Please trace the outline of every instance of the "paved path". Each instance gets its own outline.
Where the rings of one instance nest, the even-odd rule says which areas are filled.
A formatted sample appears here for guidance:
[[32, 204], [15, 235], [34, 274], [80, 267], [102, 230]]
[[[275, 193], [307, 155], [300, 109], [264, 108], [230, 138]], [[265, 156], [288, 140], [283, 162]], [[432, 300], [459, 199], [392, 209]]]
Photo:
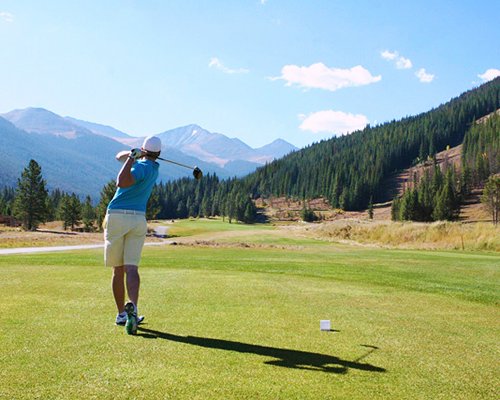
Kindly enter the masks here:
[[[80, 245], [62, 246], [40, 247], [11, 248], [4, 249], [0, 249], [0, 255], [19, 254], [33, 253], [46, 252], [53, 252], [64, 251], [77, 250], [88, 249], [103, 248], [104, 244], [92, 244], [90, 245]], [[145, 243], [145, 246], [150, 246], [170, 244], [172, 241], [163, 241], [161, 242], [155, 242]]]

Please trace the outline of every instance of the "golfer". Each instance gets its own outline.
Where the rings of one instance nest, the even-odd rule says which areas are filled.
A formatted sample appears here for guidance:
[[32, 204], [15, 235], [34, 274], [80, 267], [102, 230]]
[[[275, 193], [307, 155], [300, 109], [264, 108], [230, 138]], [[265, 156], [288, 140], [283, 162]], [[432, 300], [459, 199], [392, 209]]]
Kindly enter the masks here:
[[[135, 334], [137, 330], [137, 325], [143, 321], [144, 317], [138, 315], [137, 306], [139, 297], [140, 279], [138, 268], [147, 231], [147, 224], [145, 216], [147, 203], [158, 175], [159, 165], [155, 160], [160, 155], [161, 147], [161, 141], [158, 137], [150, 136], [145, 139], [141, 149], [132, 149], [129, 154], [117, 177], [116, 183], [117, 191], [108, 206], [104, 224], [105, 254], [105, 265], [113, 268], [112, 283], [112, 289], [118, 312], [115, 323], [119, 325], [126, 325], [127, 334]], [[130, 300], [125, 304], [125, 286]]]

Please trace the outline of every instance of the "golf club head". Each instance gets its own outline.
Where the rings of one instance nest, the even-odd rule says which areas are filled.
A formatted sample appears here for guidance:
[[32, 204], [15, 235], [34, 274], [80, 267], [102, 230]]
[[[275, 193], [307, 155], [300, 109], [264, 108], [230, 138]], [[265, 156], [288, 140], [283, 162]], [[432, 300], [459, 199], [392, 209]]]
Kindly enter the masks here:
[[193, 175], [196, 180], [200, 180], [202, 178], [203, 174], [200, 168], [199, 168], [195, 166], [193, 170]]

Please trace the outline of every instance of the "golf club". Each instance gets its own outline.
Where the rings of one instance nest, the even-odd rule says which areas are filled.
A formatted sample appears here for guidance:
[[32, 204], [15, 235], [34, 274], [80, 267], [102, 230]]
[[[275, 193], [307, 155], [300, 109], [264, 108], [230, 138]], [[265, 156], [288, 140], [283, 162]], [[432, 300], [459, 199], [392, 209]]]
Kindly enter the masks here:
[[[158, 160], [162, 160], [162, 161], [174, 164], [191, 170], [195, 179], [198, 180], [202, 178], [203, 174], [201, 170], [201, 169], [196, 166], [193, 167], [188, 165], [184, 164], [171, 160], [166, 159], [159, 157], [157, 157]], [[126, 150], [118, 153], [115, 157], [118, 161], [123, 162], [124, 162], [130, 153], [131, 152]]]
[[198, 181], [203, 175], [201, 169], [196, 166], [193, 167], [188, 165], [183, 164], [172, 160], [166, 159], [159, 157], [156, 158], [159, 160], [161, 160], [167, 162], [186, 168], [190, 169], [193, 171], [193, 175]]

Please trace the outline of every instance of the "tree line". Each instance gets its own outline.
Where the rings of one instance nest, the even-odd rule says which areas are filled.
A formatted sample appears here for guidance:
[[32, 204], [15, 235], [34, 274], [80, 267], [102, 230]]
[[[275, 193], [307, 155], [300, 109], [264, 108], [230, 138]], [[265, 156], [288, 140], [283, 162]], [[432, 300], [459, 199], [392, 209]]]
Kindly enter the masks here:
[[[0, 194], [0, 214], [15, 217], [26, 230], [34, 230], [42, 223], [61, 219], [64, 229], [74, 229], [81, 226], [84, 231], [100, 230], [109, 203], [116, 191], [116, 184], [114, 180], [107, 183], [101, 191], [98, 204], [94, 207], [89, 195], [83, 201], [74, 193], [70, 194], [57, 189], [49, 193], [39, 164], [32, 159], [23, 171], [16, 188], [4, 188]], [[180, 218], [221, 216], [230, 222], [237, 221], [252, 223], [257, 220], [257, 210], [251, 198], [240, 190], [236, 179], [220, 181], [216, 175], [207, 174], [201, 181], [185, 178], [170, 182], [155, 185], [148, 203], [146, 215], [146, 219], [176, 219]]]
[[70, 194], [57, 189], [49, 193], [46, 187], [46, 182], [43, 178], [40, 165], [34, 160], [30, 160], [28, 165], [23, 171], [16, 188], [4, 188], [0, 193], [0, 215], [15, 217], [25, 230], [34, 230], [42, 223], [55, 220], [62, 220], [64, 230], [69, 228], [73, 229], [77, 226], [83, 224], [84, 231], [93, 231], [97, 228], [95, 224], [97, 217], [96, 211], [92, 204], [90, 196], [87, 196], [83, 202], [74, 193]]

